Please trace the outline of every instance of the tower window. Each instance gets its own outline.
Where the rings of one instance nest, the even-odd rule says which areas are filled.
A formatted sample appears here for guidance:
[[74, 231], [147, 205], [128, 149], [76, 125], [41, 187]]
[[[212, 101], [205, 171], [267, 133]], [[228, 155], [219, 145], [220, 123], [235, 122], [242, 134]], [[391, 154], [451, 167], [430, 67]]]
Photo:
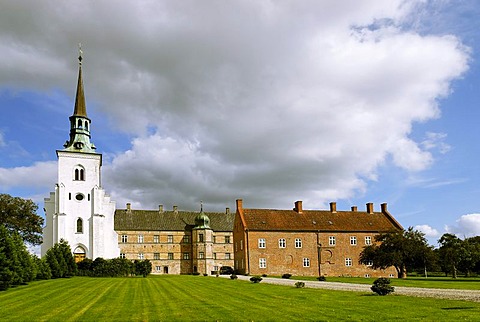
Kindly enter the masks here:
[[76, 166], [74, 170], [74, 180], [77, 181], [85, 181], [85, 169], [81, 166]]
[[76, 232], [79, 233], [83, 233], [83, 220], [80, 218], [78, 218], [76, 222]]
[[82, 201], [84, 199], [84, 195], [80, 193], [78, 193], [77, 195], [76, 193], [75, 199], [78, 201]]
[[88, 123], [89, 122], [85, 121], [85, 128], [88, 132]]
[[78, 122], [77, 128], [78, 126], [78, 128], [82, 128], [82, 120], [79, 119]]

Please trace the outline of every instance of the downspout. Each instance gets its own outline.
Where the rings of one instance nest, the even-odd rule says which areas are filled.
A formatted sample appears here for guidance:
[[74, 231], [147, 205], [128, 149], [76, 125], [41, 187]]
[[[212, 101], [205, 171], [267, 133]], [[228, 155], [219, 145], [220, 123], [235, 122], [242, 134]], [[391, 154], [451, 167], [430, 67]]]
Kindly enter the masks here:
[[318, 275], [320, 278], [321, 274], [321, 248], [322, 246], [320, 242], [319, 235], [319, 231], [317, 231], [317, 248], [318, 266]]
[[247, 256], [246, 260], [247, 272], [245, 273], [250, 274], [250, 264], [249, 247], [249, 242], [248, 233], [248, 229], [245, 230], [246, 236], [246, 248]]

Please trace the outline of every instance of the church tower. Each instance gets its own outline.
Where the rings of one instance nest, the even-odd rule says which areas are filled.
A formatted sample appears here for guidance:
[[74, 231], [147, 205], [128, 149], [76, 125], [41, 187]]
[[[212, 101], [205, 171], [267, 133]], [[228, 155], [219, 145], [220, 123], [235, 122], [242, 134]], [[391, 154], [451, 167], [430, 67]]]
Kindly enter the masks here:
[[80, 48], [78, 82], [73, 115], [69, 117], [70, 123], [70, 135], [62, 150], [57, 150], [58, 166], [58, 180], [55, 186], [55, 191], [50, 193], [50, 197], [45, 199], [46, 225], [43, 230], [43, 243], [41, 247], [42, 256], [44, 256], [47, 250], [62, 239], [66, 240], [69, 244], [77, 261], [87, 258], [94, 259], [98, 257], [107, 258], [119, 257], [118, 238], [114, 228], [114, 220], [115, 202], [110, 200], [101, 186], [101, 175], [102, 155], [96, 152], [96, 147], [91, 141], [91, 121], [87, 115], [82, 76], [82, 52]]

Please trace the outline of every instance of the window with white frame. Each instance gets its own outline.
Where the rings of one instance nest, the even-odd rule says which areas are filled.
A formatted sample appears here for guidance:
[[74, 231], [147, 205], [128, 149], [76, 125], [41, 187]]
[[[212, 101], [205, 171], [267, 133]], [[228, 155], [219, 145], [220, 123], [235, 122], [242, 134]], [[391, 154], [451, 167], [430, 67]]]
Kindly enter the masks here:
[[183, 238], [183, 242], [186, 243], [190, 243], [190, 235], [185, 235]]
[[230, 243], [230, 236], [225, 236], [225, 243], [228, 244]]
[[154, 235], [153, 238], [153, 242], [155, 243], [159, 243], [159, 235]]
[[295, 248], [302, 248], [302, 242], [301, 238], [296, 238], [295, 241]]
[[160, 258], [160, 253], [154, 253], [154, 260], [159, 260]]
[[366, 262], [366, 266], [373, 266], [373, 262], [374, 261], [370, 260]]
[[126, 235], [122, 235], [121, 238], [122, 243], [127, 243], [128, 239], [128, 236]]
[[264, 258], [260, 258], [259, 261], [259, 268], [266, 268], [266, 259]]
[[138, 255], [138, 259], [141, 260], [145, 259], [144, 258], [144, 254], [143, 253], [139, 253]]
[[120, 253], [120, 258], [125, 259], [126, 258], [126, 254], [124, 253]]
[[310, 259], [308, 258], [303, 258], [303, 267], [310, 267]]
[[225, 253], [225, 259], [231, 259], [231, 254], [229, 253]]
[[173, 260], [174, 258], [174, 254], [172, 253], [168, 253], [168, 258], [169, 260]]
[[205, 255], [204, 256], [204, 252], [199, 252], [199, 257], [200, 259], [204, 259]]
[[183, 255], [183, 259], [185, 260], [189, 260], [190, 258], [190, 253], [186, 252], [184, 252]]
[[351, 246], [357, 245], [357, 237], [355, 236], [350, 236], [350, 245], [353, 245]]
[[205, 234], [202, 233], [198, 234], [198, 242], [202, 242], [203, 244], [204, 240], [204, 235]]
[[371, 245], [372, 243], [372, 237], [370, 236], [366, 236], [365, 239], [365, 245]]
[[266, 248], [266, 242], [265, 238], [259, 238], [258, 241], [258, 247], [261, 248]]
[[156, 266], [156, 271], [161, 271], [161, 266]]
[[168, 235], [167, 238], [167, 243], [173, 243], [173, 235]]
[[336, 237], [334, 236], [329, 236], [329, 246], [335, 246], [336, 244]]
[[240, 240], [240, 250], [243, 250], [243, 240]]
[[345, 258], [345, 266], [352, 266], [352, 259], [350, 258]]
[[280, 238], [279, 241], [279, 248], [286, 248], [286, 239], [284, 238]]
[[144, 235], [143, 234], [139, 234], [138, 237], [138, 243], [143, 243], [144, 241]]

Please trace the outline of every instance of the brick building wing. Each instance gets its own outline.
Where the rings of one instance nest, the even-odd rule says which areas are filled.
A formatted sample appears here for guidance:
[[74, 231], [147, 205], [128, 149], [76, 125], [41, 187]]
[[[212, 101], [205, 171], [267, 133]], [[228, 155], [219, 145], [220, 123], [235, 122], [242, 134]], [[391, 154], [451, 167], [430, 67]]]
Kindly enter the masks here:
[[375, 235], [384, 232], [404, 229], [387, 210], [387, 204], [381, 204], [381, 211], [374, 211], [373, 203], [367, 203], [365, 211], [358, 211], [356, 206], [347, 211], [337, 211], [335, 202], [331, 202], [329, 210], [304, 210], [301, 201], [295, 202], [295, 207], [291, 210], [263, 209], [255, 209], [243, 208], [243, 200], [237, 200], [237, 207], [234, 228], [235, 258], [235, 269], [241, 274], [272, 275], [281, 275], [287, 273], [295, 275], [314, 276], [382, 276], [393, 277], [396, 271], [392, 268], [385, 270], [374, 270], [367, 265], [363, 265], [358, 263], [360, 253], [366, 245], [373, 243]]

